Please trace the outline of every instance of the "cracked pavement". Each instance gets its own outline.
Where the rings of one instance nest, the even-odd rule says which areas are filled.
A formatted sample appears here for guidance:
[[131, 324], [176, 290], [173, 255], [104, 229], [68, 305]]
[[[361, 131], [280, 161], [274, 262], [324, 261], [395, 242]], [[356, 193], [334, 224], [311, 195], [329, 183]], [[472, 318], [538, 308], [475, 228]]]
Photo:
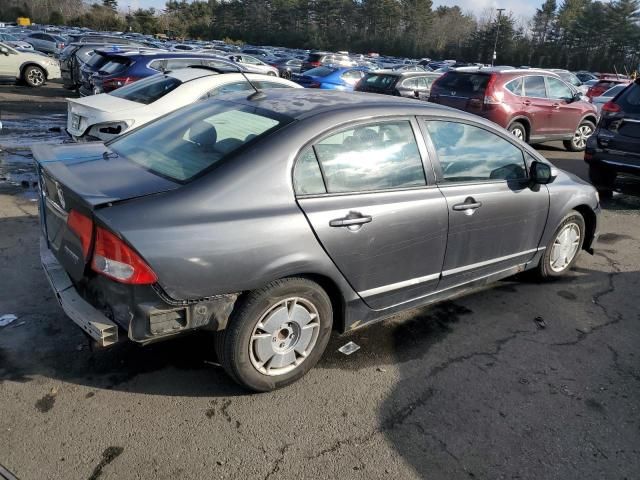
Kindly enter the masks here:
[[[622, 193], [605, 203], [595, 256], [582, 253], [572, 274], [556, 282], [538, 284], [525, 277], [506, 280], [470, 295], [429, 308], [415, 310], [346, 336], [334, 335], [320, 364], [298, 383], [274, 393], [250, 395], [236, 386], [217, 366], [210, 338], [194, 336], [144, 348], [123, 344], [107, 350], [91, 350], [79, 329], [61, 313], [39, 265], [37, 212], [28, 189], [0, 181], [0, 314], [13, 313], [20, 318], [0, 330], [0, 463], [22, 479], [128, 479], [187, 478], [313, 479], [322, 478], [369, 479], [636, 479], [640, 470], [640, 312], [637, 301], [640, 282], [640, 197]], [[539, 149], [559, 166], [585, 176], [581, 157], [550, 145]], [[29, 113], [59, 112], [61, 97], [50, 86]], [[0, 86], [0, 102], [9, 99], [17, 105], [25, 89]], [[336, 350], [350, 339], [362, 348], [348, 357]]]

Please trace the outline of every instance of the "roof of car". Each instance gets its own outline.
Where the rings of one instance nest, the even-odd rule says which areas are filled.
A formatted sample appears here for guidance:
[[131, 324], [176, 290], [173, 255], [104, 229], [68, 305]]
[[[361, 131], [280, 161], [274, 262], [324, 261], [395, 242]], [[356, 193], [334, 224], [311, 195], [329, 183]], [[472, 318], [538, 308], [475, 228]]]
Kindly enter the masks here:
[[319, 114], [350, 108], [387, 107], [391, 108], [397, 107], [400, 112], [410, 107], [417, 107], [434, 111], [449, 112], [456, 111], [448, 107], [401, 97], [357, 92], [346, 92], [334, 90], [288, 89], [275, 89], [270, 91], [263, 98], [252, 99], [247, 96], [247, 92], [227, 95], [225, 99], [250, 106], [258, 107], [299, 120]]

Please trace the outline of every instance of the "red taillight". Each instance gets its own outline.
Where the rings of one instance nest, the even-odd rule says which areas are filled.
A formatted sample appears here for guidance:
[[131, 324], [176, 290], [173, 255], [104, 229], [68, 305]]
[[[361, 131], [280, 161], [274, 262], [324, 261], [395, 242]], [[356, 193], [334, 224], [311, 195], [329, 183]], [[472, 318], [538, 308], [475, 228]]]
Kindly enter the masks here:
[[104, 228], [98, 227], [96, 230], [96, 240], [93, 258], [91, 266], [93, 270], [112, 279], [122, 283], [131, 284], [154, 284], [157, 280], [157, 276], [138, 254], [135, 252], [118, 237]]
[[501, 104], [503, 100], [504, 96], [503, 92], [496, 89], [495, 85], [497, 78], [497, 74], [491, 74], [490, 78], [485, 89], [484, 102], [485, 105], [492, 105]]
[[308, 86], [307, 88], [320, 88], [321, 84], [317, 82], [311, 82]]
[[314, 61], [310, 62], [309, 61], [309, 65], [313, 67], [317, 67], [321, 66], [321, 62], [317, 61], [313, 62]]
[[615, 113], [619, 112], [621, 111], [621, 107], [617, 104], [612, 101], [607, 101], [602, 107], [602, 112]]
[[91, 244], [93, 229], [93, 223], [91, 219], [74, 210], [71, 210], [67, 218], [67, 227], [76, 234], [79, 238], [82, 246], [82, 250], [84, 258], [87, 258]]
[[106, 79], [103, 84], [103, 88], [106, 90], [111, 89], [116, 89], [127, 84], [135, 82], [139, 78], [133, 77], [114, 77], [116, 78]]

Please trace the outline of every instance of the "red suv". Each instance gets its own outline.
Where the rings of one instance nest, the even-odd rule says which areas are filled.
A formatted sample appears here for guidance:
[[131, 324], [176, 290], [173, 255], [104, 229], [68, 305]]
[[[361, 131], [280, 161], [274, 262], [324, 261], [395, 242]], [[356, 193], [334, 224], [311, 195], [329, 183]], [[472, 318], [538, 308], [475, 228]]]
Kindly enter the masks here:
[[579, 92], [572, 88], [553, 73], [533, 70], [509, 69], [511, 70], [482, 69], [471, 71], [449, 71], [432, 84], [429, 101], [449, 106], [482, 116], [504, 127], [517, 137], [529, 143], [540, 143], [548, 141], [563, 140], [565, 148], [571, 151], [581, 151], [585, 149], [586, 139], [594, 132], [597, 115], [595, 107], [582, 99]]

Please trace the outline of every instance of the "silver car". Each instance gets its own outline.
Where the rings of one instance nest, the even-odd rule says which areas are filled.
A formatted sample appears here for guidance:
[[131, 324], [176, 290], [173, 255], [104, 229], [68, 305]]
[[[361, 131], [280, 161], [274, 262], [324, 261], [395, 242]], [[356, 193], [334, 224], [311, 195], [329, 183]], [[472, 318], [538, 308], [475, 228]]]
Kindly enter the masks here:
[[35, 50], [52, 55], [58, 55], [64, 48], [66, 43], [64, 38], [60, 36], [42, 32], [43, 33], [33, 33], [23, 38], [24, 41], [32, 45]]
[[629, 85], [626, 84], [620, 84], [614, 86], [599, 96], [595, 97], [591, 99], [592, 104], [596, 107], [598, 118], [600, 117], [602, 106], [606, 103], [612, 100], [622, 91]]
[[230, 55], [228, 58], [235, 62], [239, 63], [246, 67], [249, 72], [256, 73], [260, 73], [272, 76], [279, 76], [279, 72], [277, 67], [272, 66], [257, 58], [252, 56], [240, 53], [242, 54], [238, 54]]
[[239, 93], [198, 102], [104, 144], [33, 146], [40, 179], [41, 255], [44, 268], [63, 310], [86, 332], [103, 346], [115, 343], [122, 332], [131, 341], [146, 344], [196, 330], [217, 332], [215, 346], [220, 363], [233, 378], [251, 390], [268, 391], [299, 380], [321, 357], [332, 330], [349, 331], [412, 308], [438, 302], [529, 269], [545, 280], [567, 274], [582, 249], [591, 252], [597, 234], [598, 196], [593, 186], [552, 166], [534, 150], [494, 124], [479, 117], [445, 107], [392, 96], [317, 90], [278, 89]]

